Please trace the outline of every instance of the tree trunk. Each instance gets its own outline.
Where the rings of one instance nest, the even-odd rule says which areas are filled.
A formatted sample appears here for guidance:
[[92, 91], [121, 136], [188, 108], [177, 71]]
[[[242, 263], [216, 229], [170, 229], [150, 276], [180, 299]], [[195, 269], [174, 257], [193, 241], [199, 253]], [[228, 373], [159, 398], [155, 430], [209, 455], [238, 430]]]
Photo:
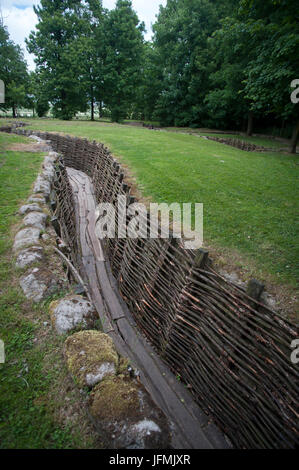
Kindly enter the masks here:
[[16, 108], [14, 103], [12, 106], [13, 116], [13, 118], [16, 118]]
[[91, 104], [91, 121], [94, 121], [94, 102], [92, 97]]
[[248, 114], [248, 121], [247, 132], [247, 136], [252, 136], [253, 128], [253, 113], [251, 110]]
[[60, 93], [61, 99], [61, 117], [62, 119], [66, 119], [66, 102], [65, 104], [66, 97], [66, 93], [64, 89], [62, 89]]
[[91, 121], [94, 121], [94, 98], [93, 87], [91, 87]]
[[292, 137], [291, 142], [290, 152], [295, 154], [296, 153], [296, 149], [299, 135], [299, 119], [295, 124]]

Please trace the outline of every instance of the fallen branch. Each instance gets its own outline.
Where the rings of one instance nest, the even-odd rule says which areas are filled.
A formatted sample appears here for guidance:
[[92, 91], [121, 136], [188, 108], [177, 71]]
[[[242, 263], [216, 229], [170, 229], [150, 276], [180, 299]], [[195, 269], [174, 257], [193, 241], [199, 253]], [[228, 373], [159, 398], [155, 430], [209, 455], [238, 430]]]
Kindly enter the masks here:
[[90, 302], [92, 302], [88, 289], [82, 278], [79, 273], [70, 261], [60, 250], [55, 247], [53, 247], [54, 249], [67, 264], [70, 269], [79, 282], [83, 287]]

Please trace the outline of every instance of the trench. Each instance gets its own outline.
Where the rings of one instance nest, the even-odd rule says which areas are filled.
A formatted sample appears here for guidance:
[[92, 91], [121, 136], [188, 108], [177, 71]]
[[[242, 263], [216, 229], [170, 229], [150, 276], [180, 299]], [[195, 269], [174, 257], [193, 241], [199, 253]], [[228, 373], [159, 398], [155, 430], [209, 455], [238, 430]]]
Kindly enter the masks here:
[[81, 273], [88, 286], [91, 299], [100, 317], [104, 332], [112, 337], [119, 353], [129, 358], [139, 372], [141, 381], [155, 402], [162, 410], [169, 420], [172, 437], [172, 447], [179, 449], [200, 449], [227, 448], [227, 443], [223, 436], [213, 424], [209, 423], [207, 418], [193, 400], [183, 385], [179, 383], [168, 369], [162, 362], [153, 349], [140, 333], [136, 324], [126, 305], [118, 294], [118, 289], [110, 268], [109, 261], [105, 255], [105, 250], [95, 233], [95, 219], [96, 205], [94, 188], [90, 178], [84, 172], [70, 168], [66, 168], [67, 173], [74, 197], [76, 222], [81, 252]]
[[128, 205], [134, 202], [121, 167], [108, 150], [101, 144], [83, 139], [56, 134], [20, 130], [16, 133], [27, 135], [35, 134], [50, 143], [61, 156], [57, 166], [50, 203], [53, 211], [52, 223], [67, 246], [67, 255], [86, 283], [90, 297], [97, 309], [104, 331], [111, 336], [120, 354], [127, 356], [139, 371], [142, 383], [169, 420], [172, 433], [172, 448], [224, 448], [230, 445], [220, 428], [237, 448], [295, 448], [299, 442], [298, 407], [299, 373], [290, 361], [290, 345], [298, 336], [298, 326], [261, 302], [259, 296], [261, 284], [254, 280], [250, 281], [247, 291], [224, 278], [212, 268], [207, 252], [203, 250], [193, 253], [178, 246], [174, 239], [148, 239], [124, 240], [116, 238], [101, 243], [95, 235], [95, 211], [97, 202], [109, 202], [116, 207], [117, 195], [124, 195]]

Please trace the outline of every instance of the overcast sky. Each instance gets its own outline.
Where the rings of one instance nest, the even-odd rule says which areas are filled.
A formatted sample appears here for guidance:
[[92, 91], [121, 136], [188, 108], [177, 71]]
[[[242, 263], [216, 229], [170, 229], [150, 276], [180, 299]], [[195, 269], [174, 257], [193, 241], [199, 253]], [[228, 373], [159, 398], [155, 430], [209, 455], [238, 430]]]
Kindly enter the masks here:
[[[0, 6], [4, 23], [8, 28], [9, 33], [12, 40], [23, 48], [25, 57], [30, 69], [34, 69], [34, 57], [27, 52], [24, 40], [34, 28], [37, 22], [37, 18], [33, 10], [33, 5], [39, 4], [39, 0], [0, 0]], [[152, 34], [151, 25], [155, 20], [155, 15], [158, 13], [160, 4], [165, 5], [167, 0], [132, 0], [133, 7], [138, 14], [140, 21], [145, 21], [147, 33], [145, 39], [150, 39]], [[114, 7], [115, 3], [115, 0], [103, 0], [103, 6], [110, 9]]]

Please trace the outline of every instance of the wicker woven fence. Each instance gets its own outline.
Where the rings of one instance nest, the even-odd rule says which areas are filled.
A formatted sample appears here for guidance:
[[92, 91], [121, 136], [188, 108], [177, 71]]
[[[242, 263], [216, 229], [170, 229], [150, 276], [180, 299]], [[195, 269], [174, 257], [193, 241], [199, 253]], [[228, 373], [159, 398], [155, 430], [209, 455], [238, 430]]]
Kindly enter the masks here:
[[272, 151], [272, 149], [268, 149], [264, 147], [253, 144], [239, 139], [214, 137], [215, 136], [206, 136], [207, 140], [212, 140], [217, 142], [232, 146], [244, 151], [251, 152], [249, 151], [257, 152], [261, 152], [269, 150]]
[[22, 122], [19, 122], [15, 121], [12, 123], [7, 123], [3, 125], [2, 126], [0, 121], [0, 132], [4, 132], [9, 133], [13, 132], [17, 129], [21, 127], [27, 126], [26, 125], [26, 124]]
[[[120, 292], [140, 328], [173, 371], [186, 385], [199, 405], [212, 417], [238, 448], [292, 448], [299, 445], [298, 409], [298, 366], [291, 362], [291, 342], [299, 336], [297, 326], [259, 302], [256, 296], [229, 282], [212, 269], [207, 253], [202, 250], [195, 252], [183, 249], [175, 239], [115, 239], [108, 240], [106, 247], [113, 273], [118, 281]], [[122, 169], [103, 145], [81, 139], [46, 133], [38, 133], [43, 138], [51, 141], [53, 148], [64, 157], [58, 166], [55, 187], [58, 197], [53, 209], [60, 222], [62, 235], [70, 246], [72, 260], [80, 269], [80, 256], [77, 239], [72, 195], [64, 165], [86, 172], [93, 180], [97, 202], [108, 202], [116, 204], [117, 194], [127, 195], [127, 205], [135, 199], [130, 196], [130, 189], [124, 182]]]

